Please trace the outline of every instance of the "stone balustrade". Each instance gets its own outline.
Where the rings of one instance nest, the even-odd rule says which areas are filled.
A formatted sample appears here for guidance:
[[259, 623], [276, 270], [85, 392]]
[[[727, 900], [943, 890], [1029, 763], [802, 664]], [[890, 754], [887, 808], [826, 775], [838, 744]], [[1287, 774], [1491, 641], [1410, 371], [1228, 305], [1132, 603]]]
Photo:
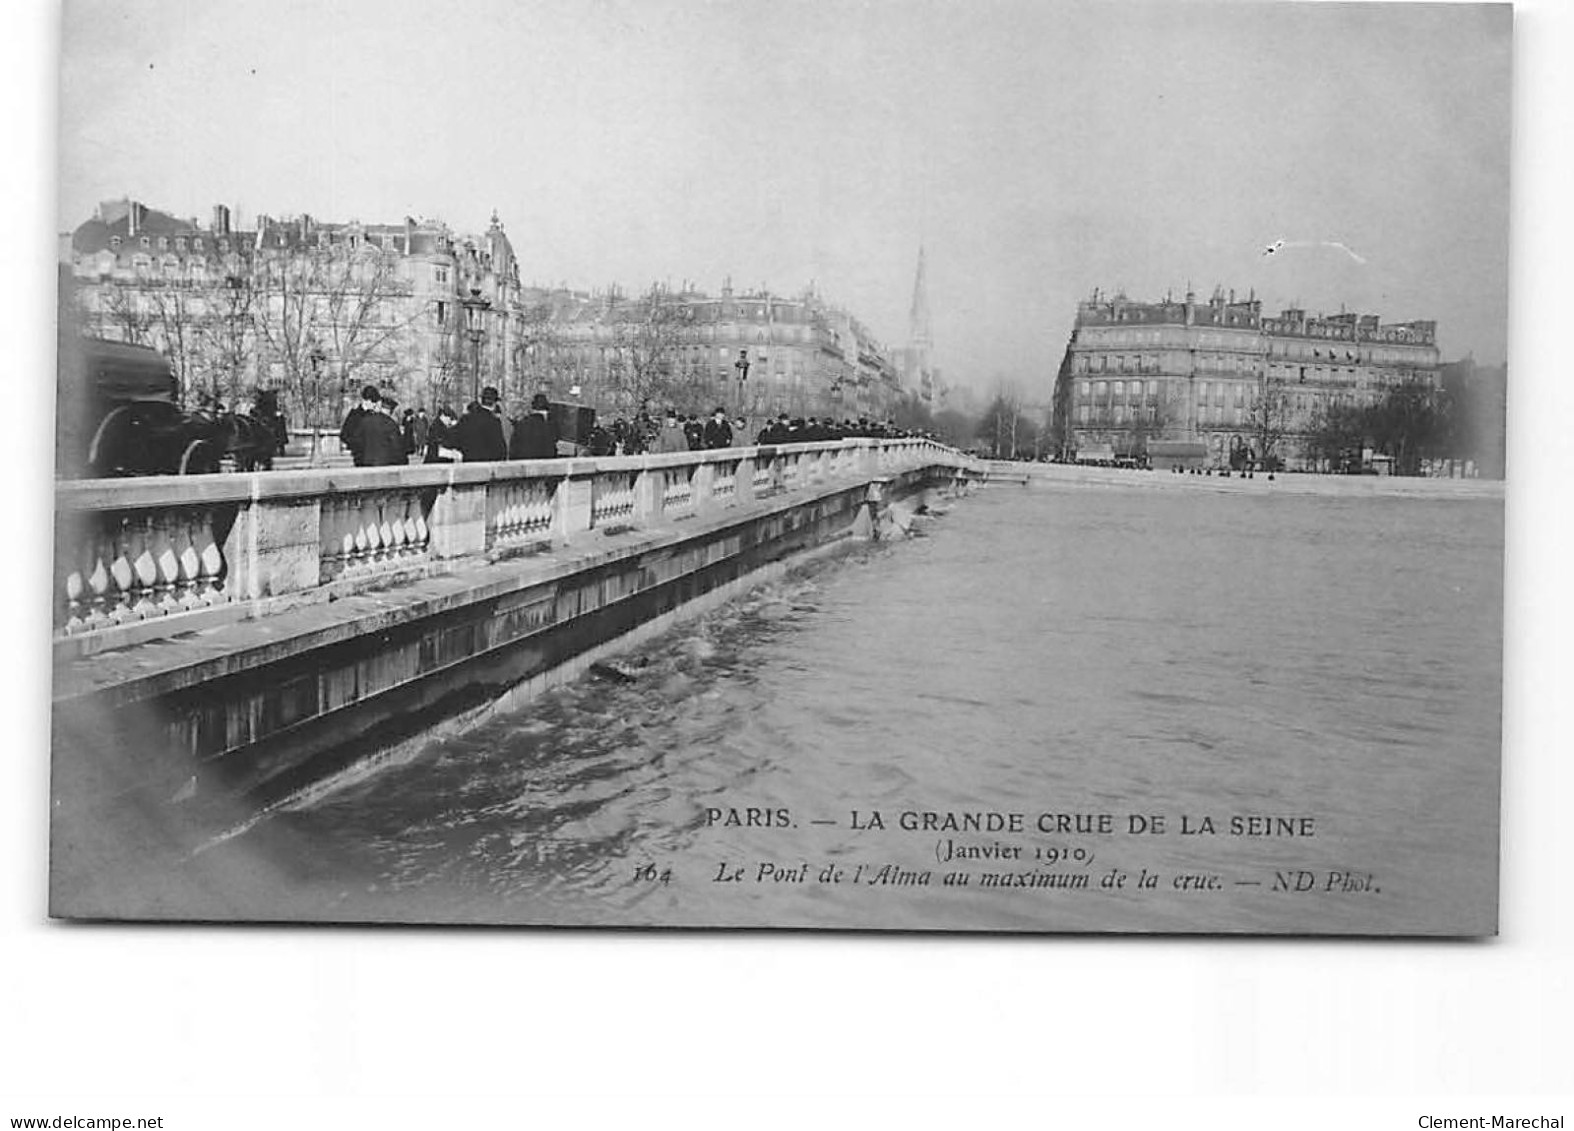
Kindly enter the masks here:
[[658, 528], [780, 495], [925, 467], [979, 471], [971, 458], [931, 440], [859, 440], [622, 457], [374, 468], [310, 469], [57, 483], [55, 630], [58, 652], [83, 654], [194, 630], [229, 619], [263, 614], [282, 604], [322, 598], [463, 566], [465, 559], [483, 559], [633, 529]]

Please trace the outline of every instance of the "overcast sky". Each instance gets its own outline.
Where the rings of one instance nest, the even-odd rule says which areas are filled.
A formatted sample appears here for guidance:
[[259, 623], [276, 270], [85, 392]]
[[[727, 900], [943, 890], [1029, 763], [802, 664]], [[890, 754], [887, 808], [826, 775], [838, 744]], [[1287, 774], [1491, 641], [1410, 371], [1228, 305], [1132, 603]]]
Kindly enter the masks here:
[[1049, 382], [1080, 299], [1095, 287], [1151, 299], [1170, 291], [1255, 288], [1267, 305], [1379, 312], [1386, 320], [1437, 319], [1443, 353], [1500, 362], [1506, 353], [1511, 18], [1507, 5], [956, 2], [642, 2], [67, 0], [63, 37], [59, 226], [66, 231], [89, 217], [98, 201], [126, 196], [206, 223], [213, 203], [228, 202], [248, 224], [259, 212], [387, 222], [413, 213], [479, 231], [496, 208], [520, 254], [525, 281], [636, 288], [656, 279], [796, 291], [812, 280], [892, 345], [903, 342], [919, 244], [926, 248], [937, 360], [951, 380], [985, 386], [997, 375]]

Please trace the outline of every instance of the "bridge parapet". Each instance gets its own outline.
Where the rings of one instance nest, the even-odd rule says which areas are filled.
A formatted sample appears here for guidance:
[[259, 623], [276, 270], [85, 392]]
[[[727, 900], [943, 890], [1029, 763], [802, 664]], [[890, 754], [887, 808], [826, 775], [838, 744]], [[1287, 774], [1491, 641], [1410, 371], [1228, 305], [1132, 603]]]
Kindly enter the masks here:
[[67, 482], [56, 484], [55, 627], [57, 659], [117, 648], [317, 600], [326, 600], [483, 561], [630, 529], [660, 527], [820, 486], [930, 466], [977, 474], [981, 464], [934, 440], [856, 440], [621, 457], [370, 468], [345, 468]]

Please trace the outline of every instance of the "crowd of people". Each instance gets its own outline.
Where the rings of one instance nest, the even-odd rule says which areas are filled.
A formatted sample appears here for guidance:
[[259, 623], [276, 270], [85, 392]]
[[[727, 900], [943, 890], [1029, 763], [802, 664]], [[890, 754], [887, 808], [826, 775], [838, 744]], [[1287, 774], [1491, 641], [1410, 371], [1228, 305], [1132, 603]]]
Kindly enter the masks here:
[[[528, 412], [516, 420], [507, 417], [497, 388], [487, 386], [461, 417], [445, 405], [431, 418], [424, 407], [400, 411], [397, 401], [374, 385], [364, 386], [360, 402], [347, 414], [338, 436], [357, 466], [390, 466], [417, 461], [428, 463], [469, 462], [554, 458], [561, 454], [548, 396], [535, 393]], [[706, 417], [669, 408], [657, 415], [645, 407], [631, 419], [615, 418], [610, 425], [594, 423], [578, 445], [586, 455], [599, 456], [720, 449], [750, 442], [747, 421], [730, 417], [722, 406]], [[753, 443], [771, 445], [837, 440], [855, 437], [896, 438], [920, 435], [886, 422], [824, 418], [790, 418], [785, 412], [756, 432]]]

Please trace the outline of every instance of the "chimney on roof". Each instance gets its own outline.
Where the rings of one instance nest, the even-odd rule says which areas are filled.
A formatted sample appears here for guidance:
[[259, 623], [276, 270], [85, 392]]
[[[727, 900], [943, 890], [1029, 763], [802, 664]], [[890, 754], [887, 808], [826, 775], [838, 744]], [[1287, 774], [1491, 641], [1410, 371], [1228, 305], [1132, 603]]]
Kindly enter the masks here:
[[231, 226], [231, 213], [229, 208], [222, 204], [215, 204], [212, 210], [212, 229], [215, 235], [226, 236], [230, 234]]

